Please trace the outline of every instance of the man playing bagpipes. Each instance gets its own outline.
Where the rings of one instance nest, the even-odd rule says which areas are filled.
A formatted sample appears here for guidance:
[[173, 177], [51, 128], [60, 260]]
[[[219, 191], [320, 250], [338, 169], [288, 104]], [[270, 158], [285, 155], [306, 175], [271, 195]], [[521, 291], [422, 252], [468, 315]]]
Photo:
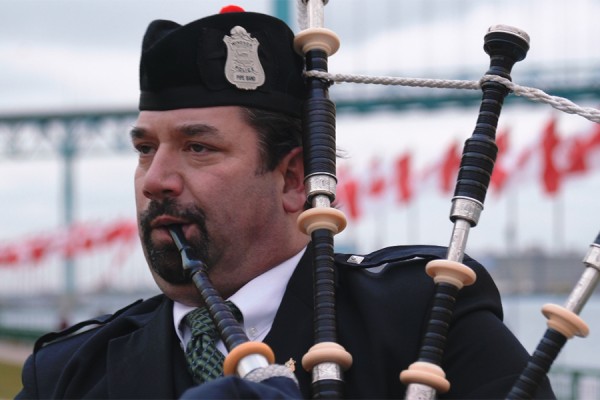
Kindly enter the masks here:
[[[131, 131], [131, 141], [140, 158], [135, 173], [135, 193], [141, 242], [152, 275], [163, 294], [133, 304], [109, 316], [92, 320], [41, 338], [24, 367], [22, 398], [202, 398], [261, 397], [265, 398], [328, 397], [314, 392], [316, 375], [325, 375], [326, 381], [343, 381], [343, 395], [350, 398], [402, 398], [407, 390], [398, 375], [416, 360], [429, 313], [434, 283], [424, 270], [428, 261], [445, 257], [446, 249], [433, 246], [396, 246], [365, 255], [337, 254], [330, 260], [336, 267], [330, 284], [335, 290], [335, 303], [322, 305], [313, 282], [313, 259], [326, 258], [315, 243], [313, 228], [298, 229], [298, 218], [307, 210], [306, 158], [307, 148], [303, 109], [307, 97], [320, 88], [306, 83], [305, 61], [294, 47], [294, 33], [281, 21], [270, 16], [233, 9], [183, 25], [163, 20], [151, 22], [144, 36], [141, 55], [139, 117]], [[476, 272], [477, 282], [461, 290], [455, 306], [442, 365], [451, 388], [441, 398], [503, 398], [527, 362], [528, 354], [503, 323], [499, 293], [485, 269], [467, 256], [463, 262]], [[339, 360], [344, 376], [313, 365], [319, 374], [305, 370], [301, 361], [313, 346], [315, 307], [334, 310]], [[258, 354], [239, 354], [224, 378], [221, 368], [225, 354], [237, 353], [238, 339], [225, 338], [203, 328], [224, 315], [217, 328], [224, 336], [234, 330], [240, 342], [267, 343], [275, 357], [259, 346]], [[539, 398], [554, 397], [547, 381], [538, 389]], [[263, 359], [279, 367], [272, 371], [261, 364]], [[314, 364], [331, 364], [313, 355]], [[332, 224], [339, 224], [335, 211]], [[211, 292], [205, 298], [199, 292]]]

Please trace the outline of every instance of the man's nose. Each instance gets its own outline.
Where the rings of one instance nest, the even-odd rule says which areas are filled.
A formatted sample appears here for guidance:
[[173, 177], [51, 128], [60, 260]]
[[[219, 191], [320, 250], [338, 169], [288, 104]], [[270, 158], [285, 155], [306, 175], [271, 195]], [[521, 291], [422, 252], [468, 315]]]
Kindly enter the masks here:
[[143, 184], [142, 189], [145, 196], [150, 199], [163, 199], [169, 197], [176, 197], [180, 195], [183, 189], [183, 179], [176, 155], [166, 149], [159, 148], [154, 156], [150, 165], [143, 177]]

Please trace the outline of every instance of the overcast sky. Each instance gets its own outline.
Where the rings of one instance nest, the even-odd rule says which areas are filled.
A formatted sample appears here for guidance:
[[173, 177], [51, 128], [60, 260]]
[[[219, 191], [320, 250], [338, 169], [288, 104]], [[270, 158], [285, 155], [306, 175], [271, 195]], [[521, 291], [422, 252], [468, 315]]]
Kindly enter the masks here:
[[[487, 61], [487, 56], [481, 49], [483, 35], [489, 26], [500, 23], [517, 26], [530, 34], [533, 42], [524, 68], [548, 66], [555, 68], [567, 65], [600, 62], [600, 55], [595, 40], [600, 34], [597, 18], [600, 13], [600, 2], [592, 0], [506, 0], [502, 1], [468, 0], [447, 1], [375, 0], [367, 2], [355, 0], [331, 0], [326, 7], [325, 25], [341, 36], [342, 48], [331, 60], [331, 68], [343, 72], [384, 74], [398, 71], [424, 75], [433, 71], [441, 77], [467, 68], [476, 68]], [[45, 108], [78, 107], [89, 105], [135, 104], [137, 93], [137, 68], [141, 38], [149, 21], [160, 18], [186, 23], [215, 11], [230, 1], [204, 0], [0, 0], [0, 111]], [[236, 2], [248, 10], [271, 13], [276, 0], [247, 0]], [[291, 22], [295, 25], [295, 1], [290, 0]]]

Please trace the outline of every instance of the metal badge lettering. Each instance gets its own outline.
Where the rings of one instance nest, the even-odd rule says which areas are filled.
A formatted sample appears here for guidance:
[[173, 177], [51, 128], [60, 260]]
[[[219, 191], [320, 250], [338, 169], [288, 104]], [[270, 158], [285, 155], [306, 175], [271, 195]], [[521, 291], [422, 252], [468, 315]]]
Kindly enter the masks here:
[[257, 39], [251, 37], [249, 33], [241, 26], [236, 26], [230, 30], [231, 36], [225, 35], [223, 39], [227, 47], [227, 57], [225, 67], [225, 75], [228, 81], [240, 89], [249, 90], [254, 90], [264, 84], [265, 80], [265, 74], [258, 56], [258, 47], [260, 44]]

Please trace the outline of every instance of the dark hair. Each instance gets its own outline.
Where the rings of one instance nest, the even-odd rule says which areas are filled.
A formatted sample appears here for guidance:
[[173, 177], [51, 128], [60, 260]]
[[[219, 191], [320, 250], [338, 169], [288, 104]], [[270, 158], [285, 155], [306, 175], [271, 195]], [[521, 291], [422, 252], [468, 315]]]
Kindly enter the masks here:
[[258, 132], [260, 151], [263, 161], [263, 167], [261, 172], [273, 171], [285, 155], [295, 148], [302, 146], [302, 128], [301, 119], [293, 117], [283, 113], [254, 108], [243, 107], [243, 111], [248, 123]]

